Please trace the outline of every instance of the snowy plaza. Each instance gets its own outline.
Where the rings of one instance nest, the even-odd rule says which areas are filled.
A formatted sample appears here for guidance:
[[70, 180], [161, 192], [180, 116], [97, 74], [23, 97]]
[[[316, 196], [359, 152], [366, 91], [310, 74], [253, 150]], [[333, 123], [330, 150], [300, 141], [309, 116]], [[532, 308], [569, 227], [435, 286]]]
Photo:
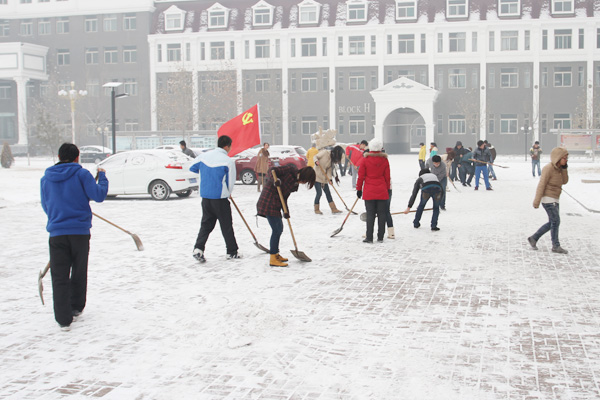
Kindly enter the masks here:
[[[355, 215], [349, 217], [338, 236], [329, 237], [342, 223], [347, 213], [332, 215], [322, 197], [323, 216], [313, 214], [314, 191], [303, 187], [289, 198], [291, 221], [299, 249], [312, 258], [312, 263], [299, 262], [288, 251], [295, 248], [285, 223], [280, 252], [291, 260], [289, 268], [269, 268], [267, 254], [260, 252], [238, 213], [232, 208], [236, 238], [244, 259], [225, 261], [225, 246], [218, 226], [207, 243], [205, 265], [191, 258], [202, 212], [198, 195], [155, 202], [148, 196], [126, 196], [91, 205], [93, 211], [139, 236], [146, 250], [139, 252], [130, 236], [95, 218], [93, 222], [88, 279], [88, 301], [84, 312], [66, 333], [53, 321], [51, 276], [44, 277], [44, 307], [38, 296], [37, 277], [48, 261], [47, 219], [40, 205], [39, 182], [51, 158], [18, 159], [11, 169], [0, 169], [1, 264], [0, 321], [0, 399], [102, 398], [107, 399], [600, 399], [600, 183], [582, 183], [582, 179], [600, 180], [600, 163], [573, 157], [569, 163], [570, 180], [560, 198], [560, 240], [569, 255], [552, 254], [549, 233], [538, 242], [539, 251], [532, 250], [525, 239], [547, 221], [545, 210], [531, 207], [537, 182], [523, 156], [501, 157], [496, 162], [509, 168], [495, 168], [498, 179], [488, 193], [459, 185], [447, 192], [447, 211], [440, 213], [438, 233], [429, 229], [430, 212], [425, 212], [419, 230], [412, 227], [413, 214], [394, 216], [396, 239], [379, 244], [362, 244], [365, 224]], [[405, 210], [418, 170], [417, 155], [390, 155], [393, 194], [391, 212]], [[233, 196], [261, 245], [269, 246], [270, 227], [264, 218], [256, 218], [257, 187], [237, 184]], [[344, 176], [338, 190], [350, 208], [356, 199], [349, 176]], [[356, 211], [364, 212], [363, 200], [358, 200]], [[332, 192], [339, 210], [345, 207]]]

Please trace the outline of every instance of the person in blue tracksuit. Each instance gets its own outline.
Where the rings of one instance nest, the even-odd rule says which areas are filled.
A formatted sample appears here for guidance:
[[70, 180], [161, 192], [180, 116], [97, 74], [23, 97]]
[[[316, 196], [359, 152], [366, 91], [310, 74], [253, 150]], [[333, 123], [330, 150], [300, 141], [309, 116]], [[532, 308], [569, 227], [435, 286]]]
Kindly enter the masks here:
[[194, 164], [189, 168], [191, 172], [199, 173], [199, 191], [202, 198], [202, 216], [201, 225], [193, 252], [193, 257], [201, 263], [206, 261], [204, 254], [206, 243], [218, 220], [226, 245], [227, 259], [238, 259], [242, 257], [238, 252], [238, 247], [235, 237], [232, 222], [231, 206], [228, 199], [233, 191], [236, 178], [236, 169], [234, 160], [228, 156], [233, 140], [228, 136], [224, 135], [218, 138], [217, 148], [200, 154], [195, 160]]
[[73, 321], [73, 317], [80, 315], [86, 305], [88, 257], [89, 253], [90, 231], [92, 224], [92, 212], [89, 204], [90, 200], [101, 202], [105, 200], [108, 190], [108, 182], [103, 168], [98, 168], [98, 183], [89, 171], [83, 168], [79, 163], [79, 150], [75, 144], [65, 143], [60, 147], [58, 152], [59, 162], [46, 170], [40, 184], [41, 204], [44, 211], [48, 215], [47, 229], [49, 233], [50, 267], [52, 282], [55, 319], [62, 328], [67, 329]]

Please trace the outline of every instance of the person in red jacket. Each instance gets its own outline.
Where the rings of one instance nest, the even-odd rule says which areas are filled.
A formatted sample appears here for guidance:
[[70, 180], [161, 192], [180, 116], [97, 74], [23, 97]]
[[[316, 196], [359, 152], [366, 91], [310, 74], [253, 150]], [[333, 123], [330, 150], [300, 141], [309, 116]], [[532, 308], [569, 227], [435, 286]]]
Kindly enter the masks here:
[[350, 175], [352, 175], [352, 186], [353, 190], [356, 187], [357, 173], [359, 165], [362, 159], [365, 148], [368, 146], [368, 142], [365, 140], [363, 140], [359, 143], [347, 146], [345, 151], [347, 159], [351, 160], [350, 161], [351, 170]]
[[389, 191], [391, 187], [390, 172], [390, 168], [386, 153], [382, 152], [383, 146], [381, 140], [375, 138], [368, 143], [369, 152], [365, 153], [360, 165], [358, 172], [358, 179], [356, 187], [357, 193], [357, 198], [364, 198], [367, 215], [367, 227], [366, 236], [363, 242], [368, 243], [373, 243], [374, 225], [376, 214], [378, 219], [378, 224], [377, 241], [381, 243], [383, 240], [388, 210], [388, 205]]

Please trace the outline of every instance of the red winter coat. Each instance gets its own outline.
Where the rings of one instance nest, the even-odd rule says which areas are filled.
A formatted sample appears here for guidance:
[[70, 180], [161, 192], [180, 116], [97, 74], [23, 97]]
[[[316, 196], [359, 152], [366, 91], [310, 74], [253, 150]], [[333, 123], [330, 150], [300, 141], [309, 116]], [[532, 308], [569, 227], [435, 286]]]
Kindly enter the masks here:
[[360, 164], [362, 161], [364, 150], [362, 150], [358, 144], [355, 144], [347, 146], [346, 150], [346, 154], [350, 159], [351, 163], [356, 167], [360, 166]]
[[391, 187], [390, 182], [390, 168], [386, 153], [378, 152], [366, 152], [359, 168], [356, 190], [363, 190], [362, 198], [365, 200], [386, 200], [390, 197], [388, 191]]

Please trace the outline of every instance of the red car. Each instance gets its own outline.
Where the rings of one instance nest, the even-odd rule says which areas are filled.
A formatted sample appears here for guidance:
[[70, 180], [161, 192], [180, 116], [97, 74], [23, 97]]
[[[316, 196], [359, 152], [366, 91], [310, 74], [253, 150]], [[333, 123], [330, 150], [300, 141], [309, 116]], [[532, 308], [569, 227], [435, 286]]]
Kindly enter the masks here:
[[[298, 169], [302, 168], [307, 166], [306, 150], [300, 146], [291, 146], [273, 145], [269, 147], [270, 158], [269, 156], [269, 166], [277, 166], [291, 164], [295, 164]], [[237, 155], [235, 160], [237, 176], [237, 180], [241, 180], [243, 184], [250, 185], [256, 183], [256, 175], [254, 171], [260, 147], [247, 150]]]

